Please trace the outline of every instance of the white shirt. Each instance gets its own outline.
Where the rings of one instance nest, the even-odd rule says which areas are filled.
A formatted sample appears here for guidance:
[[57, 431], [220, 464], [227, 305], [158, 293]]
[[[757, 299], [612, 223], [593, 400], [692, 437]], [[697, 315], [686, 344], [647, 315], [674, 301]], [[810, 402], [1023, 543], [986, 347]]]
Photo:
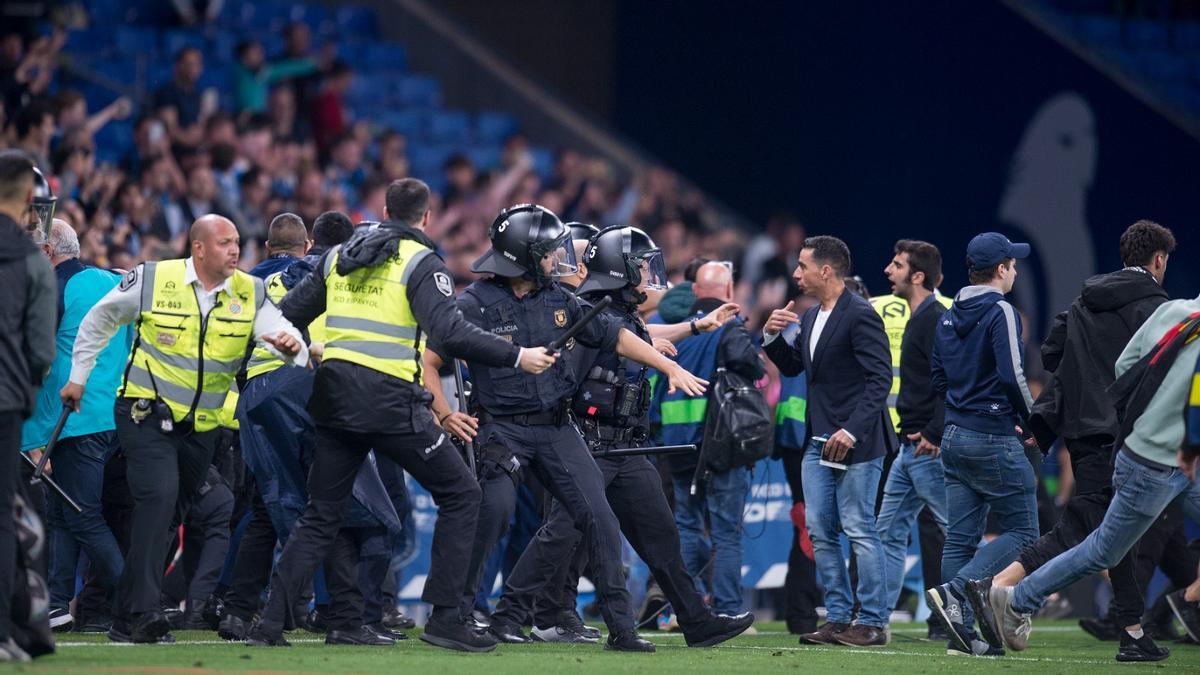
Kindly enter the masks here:
[[810, 363], [815, 357], [815, 350], [824, 328], [832, 312], [832, 309], [828, 310], [819, 310], [814, 322], [810, 336], [808, 347], [810, 354]]
[[[111, 290], [92, 307], [79, 326], [73, 349], [70, 382], [81, 385], [85, 384], [94, 366], [97, 356], [109, 342], [120, 326], [132, 323], [138, 318], [141, 308], [141, 293], [145, 276], [143, 266], [135, 268], [136, 278], [129, 284], [127, 278]], [[253, 327], [253, 334], [259, 345], [288, 364], [303, 367], [308, 365], [308, 348], [299, 332], [282, 314], [278, 307], [268, 299], [256, 312]], [[229, 278], [212, 290], [205, 290], [195, 271], [193, 260], [189, 257], [185, 262], [184, 282], [193, 286], [201, 313], [206, 316], [213, 308], [221, 291], [232, 296], [232, 283]], [[263, 335], [274, 335], [282, 330], [300, 342], [300, 351], [294, 356], [286, 356], [261, 339]]]

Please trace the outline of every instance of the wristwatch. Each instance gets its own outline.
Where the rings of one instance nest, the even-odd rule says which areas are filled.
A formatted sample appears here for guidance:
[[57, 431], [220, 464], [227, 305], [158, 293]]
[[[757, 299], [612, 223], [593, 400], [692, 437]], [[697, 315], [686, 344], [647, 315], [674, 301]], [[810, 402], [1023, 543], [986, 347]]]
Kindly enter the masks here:
[[697, 325], [697, 320], [694, 318], [690, 320], [690, 330], [692, 335], [700, 335], [700, 331]]

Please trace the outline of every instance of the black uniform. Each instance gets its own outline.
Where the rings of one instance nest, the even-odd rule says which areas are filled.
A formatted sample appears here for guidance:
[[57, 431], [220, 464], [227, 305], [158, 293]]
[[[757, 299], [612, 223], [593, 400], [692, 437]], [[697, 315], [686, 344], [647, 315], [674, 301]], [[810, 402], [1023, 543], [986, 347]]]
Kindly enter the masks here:
[[[646, 562], [671, 603], [685, 633], [699, 631], [712, 616], [684, 565], [677, 528], [657, 470], [644, 455], [621, 457], [600, 457], [595, 460], [603, 475], [606, 498], [618, 518], [622, 530], [639, 556]], [[593, 451], [644, 446], [650, 429], [647, 414], [650, 394], [646, 379], [647, 369], [622, 358], [611, 351], [577, 347], [569, 358], [581, 383], [573, 406], [589, 447]], [[555, 502], [545, 523], [508, 577], [494, 619], [522, 626], [536, 608], [536, 626], [550, 627], [543, 621], [561, 611], [573, 611], [578, 581], [584, 560], [571, 552], [581, 537], [562, 502]], [[634, 305], [617, 301], [603, 314], [650, 343], [650, 336]]]
[[[433, 540], [430, 570], [421, 598], [437, 608], [455, 608], [466, 584], [471, 538], [463, 534], [474, 532], [479, 510], [480, 489], [463, 460], [434, 421], [429, 405], [433, 397], [419, 385], [343, 360], [327, 360], [319, 367], [308, 409], [317, 427], [316, 452], [308, 483], [309, 503], [288, 542], [273, 574], [270, 594], [258, 632], [277, 637], [285, 616], [332, 545], [343, 520], [343, 509], [359, 468], [370, 448], [398, 463], [432, 494], [439, 512]], [[482, 367], [512, 370], [519, 360], [519, 348], [471, 326], [453, 306], [446, 267], [437, 255], [427, 255], [415, 268], [407, 285], [407, 297], [421, 330], [453, 354], [470, 353]], [[324, 256], [317, 269], [287, 294], [281, 303], [282, 312], [297, 326], [304, 327], [326, 310], [326, 260]], [[347, 594], [359, 596], [357, 570], [343, 559], [326, 560], [326, 580], [330, 595]], [[414, 239], [433, 249], [433, 243], [421, 232], [400, 224], [386, 223], [380, 228], [395, 229], [400, 237]]]
[[[572, 354], [583, 345], [613, 354], [622, 324], [600, 315], [581, 332], [551, 369], [536, 377], [510, 368], [492, 368], [473, 355], [468, 357], [480, 423], [477, 441], [483, 497], [471, 561], [472, 586], [462, 598], [462, 606], [469, 611], [484, 563], [512, 518], [520, 471], [529, 466], [549, 492], [561, 503], [562, 517], [586, 536], [604, 618], [613, 636], [633, 630], [629, 593], [625, 587], [618, 520], [604, 495], [605, 480], [568, 415], [567, 405], [579, 382]], [[458, 300], [464, 316], [483, 329], [522, 346], [545, 346], [561, 335], [585, 312], [577, 298], [556, 283], [546, 281], [519, 299], [502, 277], [473, 283]]]

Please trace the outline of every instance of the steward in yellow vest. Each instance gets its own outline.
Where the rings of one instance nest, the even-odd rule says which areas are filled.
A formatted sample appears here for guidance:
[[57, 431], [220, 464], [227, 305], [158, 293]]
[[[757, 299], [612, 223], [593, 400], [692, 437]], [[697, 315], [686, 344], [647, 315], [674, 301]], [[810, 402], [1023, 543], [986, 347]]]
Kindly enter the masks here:
[[116, 597], [112, 638], [119, 641], [159, 642], [171, 627], [160, 610], [159, 595], [169, 531], [177, 505], [185, 509], [204, 478], [214, 453], [221, 410], [250, 344], [256, 340], [276, 351], [289, 363], [307, 364], [307, 349], [299, 333], [267, 299], [261, 282], [237, 269], [240, 246], [237, 230], [229, 219], [210, 214], [197, 219], [190, 232], [192, 258], [144, 263], [132, 271], [91, 309], [80, 325], [73, 352], [71, 378], [60, 394], [65, 404], [77, 408], [96, 357], [122, 324], [136, 324], [135, 338], [114, 409], [118, 435], [127, 460], [129, 485], [134, 498], [131, 544]]
[[[439, 509], [431, 553], [433, 561], [421, 597], [435, 607], [420, 639], [437, 646], [463, 651], [490, 651], [496, 642], [473, 632], [464, 622], [458, 606], [467, 583], [473, 532], [479, 515], [480, 487], [430, 411], [431, 396], [421, 386], [421, 358], [426, 338], [435, 340], [453, 355], [467, 356], [494, 369], [519, 367], [537, 374], [555, 362], [543, 348], [522, 349], [467, 322], [453, 301], [454, 284], [433, 243], [423, 231], [430, 218], [428, 186], [416, 179], [401, 179], [389, 185], [385, 199], [387, 221], [359, 227], [347, 242], [321, 256], [316, 269], [288, 292], [280, 305], [284, 314], [302, 328], [325, 314], [326, 339], [308, 407], [317, 428], [314, 462], [309, 474], [309, 501], [276, 566], [263, 616], [247, 635], [248, 645], [285, 646], [282, 631], [286, 614], [295, 606], [316, 566], [325, 560], [326, 579], [335, 599], [358, 604], [347, 616], [362, 617], [362, 594], [338, 591], [358, 588], [356, 561], [343, 555], [327, 557], [342, 520], [342, 509], [361, 465], [370, 449], [397, 462], [431, 494]], [[361, 626], [332, 626], [327, 641], [375, 644]]]
[[[910, 317], [909, 301], [897, 295], [890, 295], [872, 297], [870, 301], [873, 307], [882, 318], [888, 339], [892, 363], [893, 378], [887, 401], [889, 412], [894, 427], [899, 431], [900, 418], [895, 406], [900, 389], [900, 355], [904, 332]], [[953, 300], [935, 292], [936, 301], [949, 308]]]

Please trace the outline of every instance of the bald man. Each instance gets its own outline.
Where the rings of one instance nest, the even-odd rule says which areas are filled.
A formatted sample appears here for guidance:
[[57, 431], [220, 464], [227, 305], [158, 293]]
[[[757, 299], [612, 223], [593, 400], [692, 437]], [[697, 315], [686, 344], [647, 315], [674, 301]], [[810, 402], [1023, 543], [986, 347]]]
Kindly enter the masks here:
[[262, 280], [238, 270], [240, 243], [236, 227], [227, 218], [211, 214], [199, 217], [190, 228], [191, 256], [187, 259], [143, 263], [129, 273], [87, 313], [80, 326], [73, 350], [70, 378], [59, 394], [63, 404], [89, 415], [84, 392], [98, 355], [121, 326], [136, 322], [136, 334], [113, 410], [118, 436], [126, 457], [129, 486], [134, 500], [131, 543], [117, 590], [110, 640], [121, 642], [153, 643], [173, 640], [158, 600], [171, 527], [177, 523], [176, 511], [184, 512], [204, 479], [215, 450], [220, 411], [252, 340], [292, 366], [307, 366], [308, 351], [301, 335], [267, 296]]
[[[744, 466], [713, 474], [706, 481], [701, 481], [695, 495], [690, 490], [697, 467], [697, 454], [672, 455], [670, 461], [675, 497], [675, 518], [679, 531], [682, 551], [687, 571], [702, 583], [707, 577], [701, 573], [711, 564], [711, 606], [720, 614], [735, 615], [742, 611], [741, 572], [742, 542], [742, 515], [750, 482], [750, 469]], [[686, 364], [711, 381], [719, 364], [755, 382], [763, 376], [764, 368], [756, 347], [742, 320], [732, 320], [714, 332], [689, 337], [677, 344], [677, 363]], [[698, 268], [692, 290], [696, 297], [689, 319], [698, 319], [731, 300], [733, 295], [732, 269], [724, 263], [710, 262]], [[664, 444], [702, 444], [703, 426], [691, 418], [682, 418], [677, 414], [663, 414], [662, 434]], [[668, 400], [663, 405], [679, 410], [679, 400]]]

